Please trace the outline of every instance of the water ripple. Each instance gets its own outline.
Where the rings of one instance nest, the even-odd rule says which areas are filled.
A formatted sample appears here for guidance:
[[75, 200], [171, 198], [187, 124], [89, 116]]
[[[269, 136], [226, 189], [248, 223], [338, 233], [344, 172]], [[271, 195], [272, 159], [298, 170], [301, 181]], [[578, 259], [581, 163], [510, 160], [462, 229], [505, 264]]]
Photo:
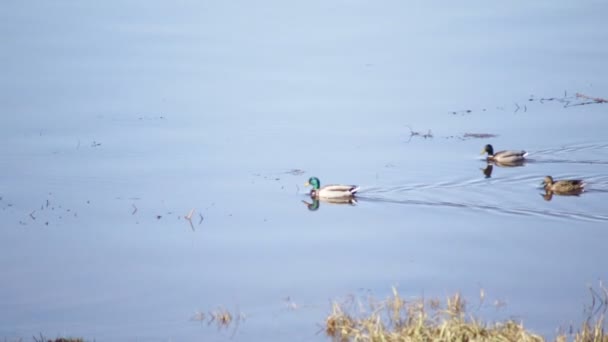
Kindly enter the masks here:
[[608, 149], [608, 143], [595, 143], [591, 144], [587, 143], [585, 144], [581, 144], [565, 145], [558, 148], [551, 148], [540, 150], [534, 151], [534, 154], [549, 154], [568, 153], [580, 151], [595, 150]]
[[[589, 221], [602, 222], [608, 222], [608, 215], [604, 215], [580, 212], [557, 210], [542, 210], [527, 208], [508, 208], [495, 205], [485, 204], [475, 204], [464, 202], [441, 201], [406, 199], [394, 199], [378, 196], [360, 196], [356, 198], [361, 202], [368, 201], [366, 202], [386, 203], [406, 205], [414, 205], [431, 206], [469, 209], [513, 215], [522, 216], [535, 216], [549, 218], [560, 218]], [[608, 190], [600, 192], [608, 192]]]
[[[604, 159], [582, 159], [560, 158], [553, 158], [552, 156], [564, 154], [573, 154], [577, 152], [600, 152], [605, 155], [608, 150], [608, 143], [587, 143], [585, 144], [579, 144], [567, 145], [556, 148], [551, 148], [533, 151], [530, 154], [532, 158], [528, 160], [529, 162], [544, 163], [561, 163], [584, 164], [599, 164], [608, 165], [608, 161]], [[544, 158], [543, 156], [547, 156], [549, 158]], [[536, 159], [537, 156], [542, 158]]]
[[[562, 218], [591, 221], [608, 221], [608, 215], [604, 214], [556, 209], [538, 209], [532, 204], [528, 207], [522, 207], [521, 203], [515, 208], [495, 203], [491, 203], [493, 198], [507, 200], [514, 198], [509, 196], [493, 197], [494, 187], [502, 185], [513, 195], [514, 185], [525, 185], [529, 191], [533, 189], [539, 192], [544, 192], [540, 183], [545, 175], [532, 175], [528, 174], [498, 179], [464, 179], [426, 184], [420, 183], [416, 184], [400, 185], [389, 187], [364, 187], [359, 193], [358, 199], [362, 201], [385, 203], [462, 208], [512, 215]], [[608, 194], [608, 176], [598, 174], [584, 177], [587, 187], [584, 194]], [[557, 175], [556, 179], [567, 178], [580, 178], [567, 175]], [[454, 200], [445, 200], [445, 196], [454, 198]], [[457, 194], [452, 191], [456, 189], [460, 190]], [[490, 202], [485, 204], [478, 204], [481, 202]], [[442, 199], [432, 199], [438, 196]]]

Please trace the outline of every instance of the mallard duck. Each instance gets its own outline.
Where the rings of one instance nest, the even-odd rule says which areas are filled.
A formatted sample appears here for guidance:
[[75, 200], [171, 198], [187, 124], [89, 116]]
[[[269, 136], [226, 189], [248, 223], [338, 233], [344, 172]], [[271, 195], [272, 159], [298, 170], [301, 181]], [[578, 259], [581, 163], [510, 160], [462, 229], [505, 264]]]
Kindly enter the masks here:
[[355, 194], [359, 189], [359, 187], [354, 185], [327, 185], [323, 187], [320, 187], [320, 180], [316, 177], [311, 177], [305, 184], [305, 186], [312, 186], [313, 188], [310, 192], [310, 197], [318, 199], [330, 199], [351, 198], [355, 196]]
[[559, 194], [580, 193], [584, 190], [585, 184], [582, 180], [562, 180], [554, 181], [551, 176], [546, 176], [541, 184], [544, 185], [545, 190]]
[[527, 152], [522, 150], [509, 150], [499, 151], [495, 153], [491, 144], [487, 144], [481, 152], [481, 154], [488, 153], [487, 161], [489, 161], [507, 165], [508, 164], [518, 164], [522, 163], [527, 155]]

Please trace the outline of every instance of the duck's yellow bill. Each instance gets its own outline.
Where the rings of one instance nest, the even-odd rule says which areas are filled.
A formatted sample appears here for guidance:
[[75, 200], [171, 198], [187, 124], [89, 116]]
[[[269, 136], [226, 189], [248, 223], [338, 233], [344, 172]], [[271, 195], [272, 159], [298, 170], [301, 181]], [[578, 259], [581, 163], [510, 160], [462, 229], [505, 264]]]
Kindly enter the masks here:
[[486, 152], [485, 149], [483, 149], [480, 154], [482, 155]]
[[310, 186], [310, 183], [308, 181], [303, 185], [306, 186]]

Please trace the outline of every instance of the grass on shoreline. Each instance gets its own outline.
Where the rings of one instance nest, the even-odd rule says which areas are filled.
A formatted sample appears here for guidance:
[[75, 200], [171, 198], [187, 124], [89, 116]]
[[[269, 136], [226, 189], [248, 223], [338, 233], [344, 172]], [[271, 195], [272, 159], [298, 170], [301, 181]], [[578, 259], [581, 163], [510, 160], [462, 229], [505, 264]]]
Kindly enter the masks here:
[[74, 338], [70, 337], [64, 338], [66, 337], [60, 337], [53, 339], [49, 339], [45, 338], [42, 334], [39, 337], [33, 336], [34, 342], [85, 342], [85, 340], [81, 338]]
[[[383, 301], [371, 300], [368, 304], [356, 303], [359, 313], [352, 313], [352, 303], [333, 303], [331, 312], [326, 319], [325, 332], [333, 341], [512, 341], [535, 342], [547, 341], [543, 337], [527, 330], [521, 322], [510, 320], [494, 323], [486, 323], [466, 313], [466, 303], [459, 293], [447, 299], [444, 304], [438, 300], [425, 301], [421, 299], [407, 301], [401, 298], [394, 287], [392, 296]], [[578, 342], [608, 342], [608, 336], [604, 330], [604, 313], [585, 321], [576, 333], [568, 335], [561, 334], [555, 338], [557, 342], [573, 341]]]

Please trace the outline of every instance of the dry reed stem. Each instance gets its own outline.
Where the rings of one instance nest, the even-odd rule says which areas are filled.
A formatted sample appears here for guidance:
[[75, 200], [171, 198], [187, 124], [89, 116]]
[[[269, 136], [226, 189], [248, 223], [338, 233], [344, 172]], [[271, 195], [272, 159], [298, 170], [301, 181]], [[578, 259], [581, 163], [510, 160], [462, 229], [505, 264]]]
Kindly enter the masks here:
[[[446, 299], [444, 309], [440, 301], [432, 299], [427, 304], [422, 300], [407, 301], [401, 298], [394, 287], [392, 296], [380, 302], [374, 301], [370, 299], [367, 310], [362, 310], [357, 314], [353, 315], [345, 309], [345, 304], [334, 302], [332, 306], [332, 311], [326, 320], [325, 332], [333, 341], [509, 341], [540, 342], [546, 340], [541, 336], [525, 329], [522, 323], [511, 320], [495, 323], [486, 323], [474, 317], [466, 317], [466, 302], [459, 293]], [[556, 341], [593, 342], [608, 342], [608, 337], [604, 330], [604, 319], [603, 315], [592, 322], [586, 321], [577, 333], [568, 337], [563, 334], [556, 337]], [[485, 300], [485, 292], [481, 290], [480, 298]]]

